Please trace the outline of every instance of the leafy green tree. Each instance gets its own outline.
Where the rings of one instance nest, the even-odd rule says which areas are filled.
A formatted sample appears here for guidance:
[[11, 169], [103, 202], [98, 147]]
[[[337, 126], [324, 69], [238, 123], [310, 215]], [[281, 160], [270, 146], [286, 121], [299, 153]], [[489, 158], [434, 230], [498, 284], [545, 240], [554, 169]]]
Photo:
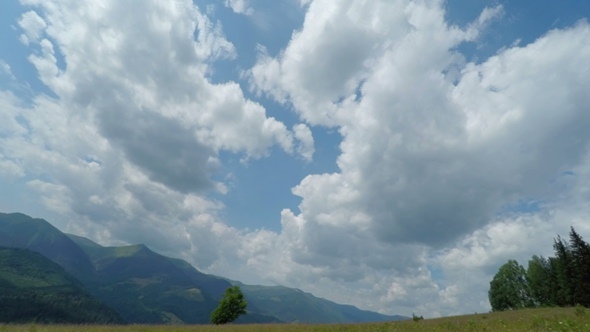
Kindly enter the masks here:
[[526, 271], [516, 260], [510, 260], [501, 267], [490, 283], [490, 289], [488, 293], [489, 300], [493, 311], [498, 311], [518, 309], [535, 306], [530, 295], [526, 277]]
[[235, 285], [235, 286], [227, 288], [217, 308], [212, 312], [211, 317], [211, 322], [218, 325], [221, 324], [225, 324], [231, 322], [235, 320], [241, 315], [246, 314], [247, 301], [245, 301], [244, 296], [239, 287], [240, 286]]

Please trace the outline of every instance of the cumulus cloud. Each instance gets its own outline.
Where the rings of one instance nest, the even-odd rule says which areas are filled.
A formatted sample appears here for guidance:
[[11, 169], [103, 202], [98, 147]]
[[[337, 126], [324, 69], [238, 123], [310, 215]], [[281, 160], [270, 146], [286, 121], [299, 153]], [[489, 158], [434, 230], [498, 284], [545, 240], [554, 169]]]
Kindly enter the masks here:
[[[456, 46], [476, 40], [503, 11], [501, 7], [485, 9], [475, 21], [463, 28], [447, 24], [442, 1], [299, 1], [307, 11], [305, 21], [282, 52], [273, 57], [260, 46], [258, 61], [245, 75], [253, 90], [295, 110], [300, 122], [291, 127], [266, 114], [264, 105], [246, 98], [237, 82], [213, 83], [208, 79], [215, 61], [236, 59], [237, 52], [220, 28], [189, 1], [151, 3], [108, 1], [98, 3], [27, 1], [35, 6], [19, 22], [27, 41], [37, 49], [29, 58], [40, 78], [57, 97], [37, 95], [27, 107], [8, 91], [0, 97], [0, 175], [21, 177], [46, 206], [71, 221], [69, 229], [92, 237], [102, 243], [143, 242], [164, 253], [184, 257], [203, 270], [252, 283], [277, 283], [302, 288], [328, 298], [388, 313], [439, 315], [488, 310], [486, 287], [495, 269], [509, 257], [524, 260], [550, 246], [552, 238], [572, 224], [586, 234], [590, 171], [588, 93], [583, 89], [590, 85], [590, 26], [586, 21], [564, 30], [553, 30], [527, 46], [506, 48], [481, 63], [467, 63]], [[299, 211], [281, 210], [281, 231], [242, 231], [226, 225], [220, 217], [224, 204], [207, 193], [225, 188], [210, 175], [220, 168], [219, 154], [223, 151], [244, 155], [244, 159], [265, 157], [274, 144], [311, 162], [314, 152], [313, 126], [336, 129], [342, 137], [337, 173], [309, 174], [291, 191], [300, 198]], [[532, 212], [518, 207], [535, 201]], [[226, 5], [240, 7], [247, 2], [227, 1]]]
[[[464, 67], [460, 80], [456, 85], [445, 77], [445, 71], [461, 57], [451, 50], [467, 37], [457, 28], [447, 26], [440, 8], [422, 3], [398, 3], [370, 7], [363, 17], [374, 15], [376, 22], [388, 22], [380, 29], [368, 29], [352, 19], [348, 6], [316, 1], [310, 7], [303, 30], [296, 34], [280, 59], [264, 59], [252, 70], [252, 83], [265, 82], [269, 77], [257, 72], [259, 66], [274, 67], [273, 62], [280, 64], [280, 80], [256, 86], [274, 96], [276, 88], [287, 96], [301, 116], [311, 122], [337, 126], [344, 138], [338, 164], [341, 170], [337, 181], [318, 186], [315, 180], [313, 193], [323, 191], [318, 197], [331, 197], [332, 193], [355, 190], [357, 194], [353, 201], [356, 211], [364, 211], [372, 222], [370, 226], [385, 242], [415, 241], [435, 246], [443, 245], [485, 224], [502, 206], [516, 203], [520, 199], [543, 199], [550, 194], [550, 182], [565, 168], [578, 162], [585, 152], [589, 137], [581, 131], [589, 121], [583, 106], [586, 101], [579, 87], [584, 85], [589, 76], [577, 70], [583, 65], [587, 50], [579, 50], [571, 40], [583, 42], [588, 36], [586, 23], [567, 31], [553, 32], [527, 47], [509, 49], [480, 65], [470, 64]], [[309, 37], [329, 28], [329, 23], [338, 21], [341, 29], [336, 32], [347, 36], [346, 41], [333, 45], [315, 46], [323, 42], [337, 43], [338, 35], [319, 40]], [[346, 64], [334, 64], [334, 54], [344, 53], [349, 41], [357, 49], [382, 50], [346, 60]], [[349, 68], [350, 74], [342, 70], [336, 84], [325, 68]], [[310, 212], [311, 217], [322, 214], [333, 215], [339, 208], [332, 206], [320, 212]], [[296, 60], [308, 57], [326, 59], [325, 63]], [[315, 199], [315, 195], [308, 200], [323, 207], [325, 200]], [[372, 36], [356, 40], [354, 36], [363, 33]], [[302, 207], [307, 206], [308, 194], [304, 192]], [[389, 28], [398, 34], [384, 34]], [[313, 181], [305, 181], [299, 186], [304, 187]], [[315, 108], [307, 108], [310, 99]], [[312, 73], [308, 66], [318, 66]], [[339, 7], [329, 11], [325, 6]]]
[[[110, 2], [90, 5], [71, 4], [72, 10], [39, 2], [39, 6], [52, 24], [46, 31], [53, 41], [46, 39], [40, 40], [41, 53], [29, 57], [39, 72], [41, 80], [57, 94], [73, 114], [93, 120], [101, 134], [112, 145], [121, 149], [130, 161], [147, 173], [151, 179], [184, 192], [198, 190], [209, 185], [208, 177], [218, 152], [222, 150], [245, 153], [249, 157], [259, 157], [265, 155], [267, 149], [275, 143], [292, 152], [293, 135], [280, 121], [266, 117], [263, 106], [245, 99], [237, 83], [212, 84], [207, 80], [208, 63], [218, 58], [235, 58], [235, 50], [232, 44], [223, 37], [220, 27], [212, 23], [189, 2], [158, 3], [141, 7], [145, 15], [132, 15], [123, 19], [119, 16], [137, 4]], [[67, 69], [58, 68], [56, 46], [65, 57]], [[33, 10], [23, 17], [40, 17]]]
[[[211, 175], [220, 170], [219, 152], [226, 151], [241, 154], [247, 159], [266, 156], [269, 148], [275, 144], [288, 152], [309, 154], [309, 137], [291, 132], [283, 123], [267, 115], [263, 106], [246, 98], [236, 82], [211, 83], [209, 77], [212, 66], [217, 60], [233, 60], [236, 56], [236, 49], [224, 36], [220, 25], [213, 22], [189, 1], [159, 3], [106, 1], [97, 3], [26, 1], [33, 8], [21, 17], [19, 24], [32, 50], [28, 59], [36, 69], [40, 79], [56, 97], [39, 94], [26, 106], [11, 93], [3, 90], [1, 121], [2, 143], [0, 150], [0, 168], [3, 175], [27, 176], [29, 189], [35, 192], [46, 206], [71, 221], [70, 227], [110, 243], [118, 241], [156, 243], [158, 249], [177, 253], [179, 247], [192, 248], [184, 223], [207, 216], [215, 220], [223, 204], [206, 196], [211, 191], [225, 192], [224, 184], [211, 181]], [[295, 139], [302, 142], [295, 151]]]
[[[372, 270], [386, 264], [384, 258], [371, 263], [354, 245], [356, 236], [366, 249], [367, 238], [394, 247], [413, 244], [437, 250], [458, 247], [441, 256], [432, 251], [429, 265], [442, 267], [450, 260], [485, 264], [486, 269], [461, 287], [457, 274], [451, 274], [456, 282], [439, 285], [433, 276], [425, 276], [431, 283], [406, 286], [440, 301], [462, 306], [456, 299], [475, 289], [474, 279], [482, 290], [495, 266], [511, 255], [523, 257], [542, 246], [549, 246], [558, 227], [529, 227], [529, 222], [517, 215], [502, 222], [494, 221], [502, 211], [517, 211], [520, 203], [558, 200], [564, 189], [554, 184], [587, 158], [590, 136], [583, 129], [590, 125], [585, 105], [590, 101], [581, 88], [589, 84], [588, 46], [590, 36], [588, 23], [581, 22], [572, 28], [550, 32], [530, 45], [508, 48], [480, 64], [467, 63], [455, 47], [464, 42], [473, 41], [488, 24], [503, 13], [502, 7], [485, 9], [477, 20], [464, 28], [447, 25], [440, 2], [409, 2], [337, 3], [317, 0], [311, 3], [302, 29], [294, 34], [287, 48], [274, 59], [262, 50], [257, 63], [250, 71], [250, 82], [255, 91], [292, 106], [309, 124], [336, 127], [343, 137], [338, 173], [307, 176], [293, 191], [302, 198], [299, 214], [283, 212], [283, 224], [295, 224], [300, 234], [292, 260], [309, 266], [316, 263], [336, 269], [336, 264], [347, 265], [350, 272], [361, 260]], [[488, 258], [460, 256], [464, 248], [460, 241], [474, 237], [469, 253], [487, 253]], [[480, 247], [487, 237], [476, 235], [483, 230], [503, 229], [488, 246]], [[486, 310], [488, 304], [482, 292], [469, 304]], [[544, 231], [539, 241], [521, 242], [534, 229]], [[541, 225], [568, 223], [560, 218], [539, 218]], [[419, 269], [401, 276], [398, 285], [419, 275]], [[331, 241], [354, 248], [346, 250]], [[394, 303], [400, 297], [384, 297]], [[542, 205], [538, 214], [550, 208]]]

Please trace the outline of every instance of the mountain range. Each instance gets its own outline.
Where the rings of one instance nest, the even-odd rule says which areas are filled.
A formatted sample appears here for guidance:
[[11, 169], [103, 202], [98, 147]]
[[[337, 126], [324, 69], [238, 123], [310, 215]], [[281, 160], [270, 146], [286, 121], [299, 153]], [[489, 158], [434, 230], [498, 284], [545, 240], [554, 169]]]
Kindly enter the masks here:
[[[138, 324], [199, 324], [208, 323], [210, 314], [217, 305], [225, 289], [235, 284], [239, 285], [248, 303], [248, 314], [240, 317], [236, 323], [352, 323], [385, 321], [407, 319], [403, 316], [389, 316], [362, 310], [350, 305], [343, 305], [319, 298], [297, 289], [280, 286], [262, 286], [248, 285], [217, 276], [202, 273], [185, 261], [160, 255], [142, 244], [116, 247], [105, 247], [86, 238], [62, 232], [43, 219], [36, 219], [20, 213], [0, 213], [0, 247], [4, 247], [0, 252], [0, 287], [13, 290], [11, 294], [26, 294], [40, 291], [40, 282], [22, 283], [20, 288], [14, 286], [16, 280], [26, 280], [28, 272], [25, 268], [7, 264], [9, 258], [30, 269], [37, 268], [48, 273], [53, 277], [42, 277], [56, 282], [44, 281], [46, 289], [51, 289], [52, 298], [62, 298], [64, 290], [75, 290], [77, 295], [92, 304], [85, 308], [86, 312], [97, 312], [82, 322], [107, 323], [124, 322]], [[56, 302], [37, 304], [38, 306], [47, 305], [53, 311]], [[10, 319], [0, 316], [0, 322], [10, 322]], [[80, 319], [69, 318], [74, 323], [79, 323]], [[19, 322], [31, 318], [25, 315]], [[18, 251], [9, 248], [28, 249]], [[45, 321], [57, 321], [54, 317]], [[62, 313], [60, 317], [68, 317]]]
[[0, 322], [21, 323], [33, 322], [48, 324], [72, 323], [79, 324], [120, 324], [124, 321], [117, 312], [96, 299], [86, 292], [82, 284], [60, 266], [39, 253], [24, 249], [0, 247]]

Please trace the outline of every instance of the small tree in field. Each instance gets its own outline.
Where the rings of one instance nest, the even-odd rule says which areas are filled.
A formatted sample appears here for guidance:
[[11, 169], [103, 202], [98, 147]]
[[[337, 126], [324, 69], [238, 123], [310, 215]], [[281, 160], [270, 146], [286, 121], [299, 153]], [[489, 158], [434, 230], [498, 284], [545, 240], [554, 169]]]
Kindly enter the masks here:
[[233, 321], [241, 315], [246, 313], [247, 302], [245, 301], [244, 296], [239, 287], [237, 285], [226, 289], [225, 293], [222, 298], [217, 308], [212, 312], [211, 317], [211, 322], [218, 325], [221, 324], [225, 324]]

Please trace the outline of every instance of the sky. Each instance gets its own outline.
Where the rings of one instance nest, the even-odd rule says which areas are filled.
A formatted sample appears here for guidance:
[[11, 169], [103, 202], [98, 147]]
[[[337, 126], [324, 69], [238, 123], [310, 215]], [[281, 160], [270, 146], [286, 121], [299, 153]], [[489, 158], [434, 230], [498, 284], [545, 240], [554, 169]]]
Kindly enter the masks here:
[[85, 236], [104, 245], [145, 244], [159, 253], [187, 260], [199, 270], [248, 283], [294, 287], [334, 301], [384, 313], [432, 317], [490, 311], [487, 293], [493, 274], [510, 258], [526, 265], [532, 254], [551, 256], [554, 237], [567, 235], [571, 226], [590, 240], [590, 22], [590, 1], [524, 1], [295, 0], [221, 0], [129, 1], [25, 0], [0, 3], [0, 212], [20, 212], [47, 220], [63, 231]]

